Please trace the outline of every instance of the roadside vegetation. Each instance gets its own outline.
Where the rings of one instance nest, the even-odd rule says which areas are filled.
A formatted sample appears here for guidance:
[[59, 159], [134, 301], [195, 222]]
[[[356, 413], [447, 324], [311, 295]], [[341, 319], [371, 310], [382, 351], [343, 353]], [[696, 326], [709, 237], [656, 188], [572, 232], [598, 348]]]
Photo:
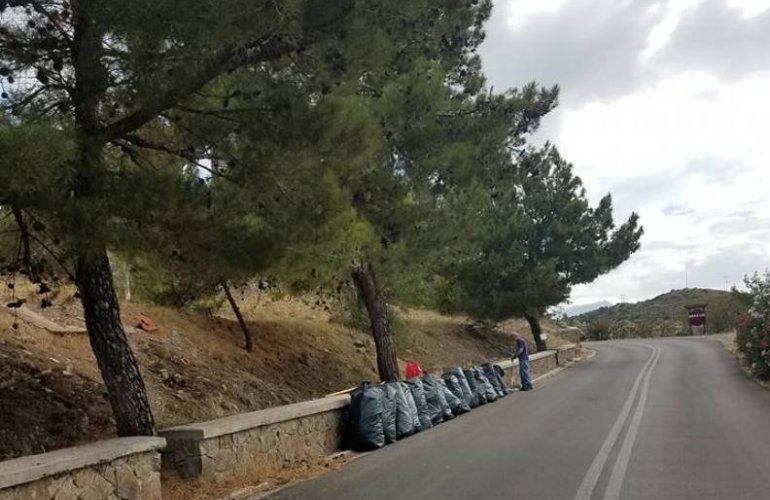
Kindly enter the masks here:
[[[546, 349], [542, 319], [546, 309], [565, 300], [574, 285], [589, 282], [622, 263], [638, 249], [642, 230], [636, 214], [616, 223], [610, 194], [591, 206], [582, 181], [552, 144], [534, 148], [528, 140], [558, 101], [558, 87], [545, 88], [533, 83], [501, 91], [488, 87], [477, 52], [492, 5], [491, 0], [454, 1], [334, 0], [180, 2], [152, 0], [46, 1], [0, 2], [0, 103], [0, 250], [11, 311], [33, 303], [44, 313], [66, 297], [77, 300], [115, 428], [120, 435], [154, 435], [159, 420], [142, 373], [152, 369], [126, 333], [124, 306], [133, 300], [184, 311], [219, 312], [219, 303], [230, 309], [240, 336], [232, 340], [255, 365], [280, 358], [280, 352], [265, 350], [268, 327], [245, 312], [237, 294], [255, 295], [269, 288], [288, 297], [313, 296], [314, 306], [363, 325], [370, 334], [376, 378], [387, 381], [399, 378], [399, 358], [420, 341], [400, 334], [398, 308], [420, 308], [465, 315], [476, 324], [492, 326], [515, 315], [525, 318], [538, 349]], [[14, 320], [2, 335], [19, 342], [20, 323]], [[33, 296], [17, 293], [24, 281], [34, 285]]]
[[686, 306], [699, 305], [706, 305], [707, 321], [705, 334], [716, 334], [734, 331], [739, 316], [746, 311], [751, 300], [747, 293], [735, 289], [729, 292], [709, 289], [688, 288], [669, 292], [648, 300], [635, 303], [624, 303], [598, 309], [569, 319], [568, 323], [582, 327], [590, 340], [605, 340], [631, 338], [645, 338], [690, 335]]
[[763, 275], [758, 273], [751, 277], [747, 277], [745, 282], [751, 298], [751, 306], [745, 314], [741, 315], [738, 321], [736, 341], [738, 349], [751, 373], [761, 380], [766, 381], [770, 380], [770, 271], [766, 271]]

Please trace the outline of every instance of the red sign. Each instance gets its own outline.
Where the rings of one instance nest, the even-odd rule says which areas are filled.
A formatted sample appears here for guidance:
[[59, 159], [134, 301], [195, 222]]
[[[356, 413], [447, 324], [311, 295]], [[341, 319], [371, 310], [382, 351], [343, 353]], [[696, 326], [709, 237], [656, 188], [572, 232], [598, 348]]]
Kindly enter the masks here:
[[706, 321], [706, 314], [705, 309], [696, 308], [689, 310], [689, 324], [692, 326], [703, 326]]

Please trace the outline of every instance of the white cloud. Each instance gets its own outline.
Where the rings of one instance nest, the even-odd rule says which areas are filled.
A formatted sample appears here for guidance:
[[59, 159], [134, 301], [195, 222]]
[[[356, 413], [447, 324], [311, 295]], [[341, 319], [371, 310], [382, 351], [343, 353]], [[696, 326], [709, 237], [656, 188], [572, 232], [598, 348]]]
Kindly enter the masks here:
[[509, 12], [506, 20], [509, 27], [513, 29], [519, 28], [522, 25], [531, 20], [531, 17], [536, 14], [549, 13], [553, 13], [557, 11], [562, 7], [566, 0], [512, 0], [508, 2]]
[[[745, 177], [731, 180], [741, 185], [745, 197], [753, 199], [770, 194], [765, 186], [756, 184], [757, 176], [765, 172], [770, 160], [770, 141], [766, 140], [767, 121], [770, 114], [770, 74], [758, 75], [733, 84], [724, 84], [714, 77], [703, 74], [683, 74], [659, 82], [648, 89], [611, 101], [593, 102], [576, 109], [562, 110], [560, 134], [556, 141], [565, 156], [578, 166], [578, 171], [591, 187], [604, 191], [620, 179], [627, 179], [642, 175], [659, 175], [662, 183], [668, 176], [686, 168], [689, 161], [704, 157], [722, 160], [725, 169], [740, 170]], [[722, 197], [717, 197], [708, 203], [721, 203]], [[708, 185], [704, 189], [716, 188]]]
[[725, 282], [740, 284], [744, 275], [770, 266], [770, 150], [767, 130], [770, 117], [770, 65], [765, 65], [767, 33], [770, 29], [770, 0], [659, 0], [646, 3], [602, 0], [538, 1], [512, 0], [500, 3], [491, 21], [488, 40], [482, 51], [486, 71], [497, 89], [536, 79], [545, 84], [559, 83], [563, 89], [562, 106], [545, 121], [536, 141], [552, 140], [575, 166], [594, 202], [606, 192], [612, 192], [618, 220], [626, 218], [632, 210], [638, 212], [646, 231], [640, 251], [618, 269], [588, 285], [576, 287], [571, 298], [575, 303], [643, 299], [684, 286], [686, 268], [690, 286], [723, 288]]
[[684, 13], [688, 9], [701, 3], [704, 0], [672, 0], [665, 4], [656, 4], [656, 7], [663, 9], [665, 13], [660, 22], [650, 31], [648, 39], [648, 45], [641, 55], [643, 60], [648, 60], [667, 44], [678, 25]]
[[769, 9], [770, 9], [770, 0], [727, 0], [726, 2], [729, 7], [739, 9], [745, 18], [753, 17], [761, 14]]

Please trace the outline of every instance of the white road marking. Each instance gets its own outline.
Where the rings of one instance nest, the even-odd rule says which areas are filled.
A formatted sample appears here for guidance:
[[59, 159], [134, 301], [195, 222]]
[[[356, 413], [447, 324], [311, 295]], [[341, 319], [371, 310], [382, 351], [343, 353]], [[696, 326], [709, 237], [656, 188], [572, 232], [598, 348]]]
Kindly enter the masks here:
[[652, 353], [638, 375], [634, 383], [627, 399], [616, 421], [610, 431], [588, 470], [573, 500], [590, 500], [599, 478], [614, 445], [617, 440], [622, 429], [629, 416], [630, 412], [641, 382], [646, 373], [653, 363], [659, 351], [657, 347], [650, 346], [645, 344], [645, 346], [651, 349]]
[[659, 346], [653, 362], [646, 374], [642, 387], [639, 400], [636, 406], [635, 412], [613, 468], [604, 496], [604, 500], [619, 500], [622, 487], [624, 481], [633, 447], [639, 432], [640, 425], [646, 404], [650, 382], [651, 375], [660, 356], [660, 349]]

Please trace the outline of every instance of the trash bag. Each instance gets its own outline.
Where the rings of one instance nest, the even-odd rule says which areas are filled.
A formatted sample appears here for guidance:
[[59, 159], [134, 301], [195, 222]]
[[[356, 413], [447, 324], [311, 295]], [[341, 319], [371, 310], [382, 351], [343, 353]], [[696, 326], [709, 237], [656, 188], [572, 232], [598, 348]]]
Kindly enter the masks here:
[[481, 365], [481, 369], [494, 388], [497, 393], [498, 397], [505, 397], [508, 393], [506, 386], [495, 365], [493, 366], [490, 362], [485, 364]]
[[421, 379], [416, 378], [405, 381], [409, 388], [416, 404], [420, 425], [420, 430], [423, 431], [429, 429], [433, 426], [431, 414], [426, 397], [425, 390]]
[[503, 368], [499, 365], [498, 364], [494, 364], [493, 367], [500, 378], [504, 380], [505, 376], [505, 372]]
[[506, 383], [506, 379], [505, 372], [500, 365], [494, 364], [492, 367], [500, 386], [503, 397], [511, 393]]
[[[471, 404], [472, 394], [469, 387], [468, 389], [467, 396], [463, 386], [454, 372], [447, 372], [442, 376], [444, 384], [456, 398], [458, 402], [458, 406], [452, 410], [457, 415], [471, 411], [470, 402]], [[463, 382], [467, 387], [467, 382], [463, 374]], [[452, 407], [452, 403], [449, 397], [446, 398]]]
[[[416, 407], [414, 407], [414, 414], [413, 414], [401, 384], [397, 382], [386, 383], [384, 387], [387, 396], [393, 400], [394, 404], [394, 425], [393, 429], [394, 435], [394, 439], [401, 439], [415, 433], [415, 420], [419, 421], [416, 412]], [[386, 442], [388, 439], [388, 431], [386, 428]]]
[[440, 386], [444, 393], [445, 398], [453, 415], [456, 416], [471, 410], [469, 408], [465, 410], [463, 401], [452, 392], [444, 379], [438, 379]]
[[[440, 379], [430, 374], [425, 374], [422, 379], [426, 395], [426, 400], [431, 411], [431, 418], [434, 424], [439, 423], [454, 418], [454, 414], [452, 413], [444, 394], [443, 386], [440, 383]], [[433, 412], [434, 407], [437, 407], [439, 413], [438, 418]]]
[[394, 390], [393, 392], [387, 385], [378, 387], [383, 391], [383, 412], [382, 416], [383, 428], [386, 444], [394, 443], [397, 439], [396, 426], [397, 409], [396, 396]]
[[423, 387], [428, 410], [429, 418], [434, 426], [444, 422], [443, 411], [438, 396], [438, 389], [428, 376], [420, 379]]
[[487, 400], [487, 402], [493, 402], [497, 400], [498, 396], [497, 392], [491, 383], [485, 375], [480, 367], [476, 367], [473, 369], [476, 377], [479, 382], [484, 389]]
[[477, 380], [474, 369], [467, 369], [469, 370], [464, 370], [464, 374], [471, 389], [475, 397], [477, 402], [476, 406], [483, 405], [487, 403], [486, 392], [485, 388], [482, 382]]
[[[398, 382], [406, 401], [406, 404], [409, 415], [413, 422], [414, 432], [418, 432], [422, 430], [422, 426], [417, 406], [409, 385], [404, 382]], [[403, 425], [407, 425], [405, 421]], [[398, 426], [397, 431], [398, 433]]]
[[447, 372], [451, 375], [454, 375], [460, 385], [464, 400], [470, 408], [476, 408], [479, 404], [478, 399], [475, 395], [470, 386], [466, 376], [462, 369], [459, 367]]
[[351, 393], [351, 401], [348, 414], [347, 442], [353, 450], [366, 451], [380, 448], [385, 445], [385, 436], [383, 424], [383, 416], [384, 408], [383, 404], [384, 392], [381, 388], [375, 387], [368, 383], [364, 383]]

